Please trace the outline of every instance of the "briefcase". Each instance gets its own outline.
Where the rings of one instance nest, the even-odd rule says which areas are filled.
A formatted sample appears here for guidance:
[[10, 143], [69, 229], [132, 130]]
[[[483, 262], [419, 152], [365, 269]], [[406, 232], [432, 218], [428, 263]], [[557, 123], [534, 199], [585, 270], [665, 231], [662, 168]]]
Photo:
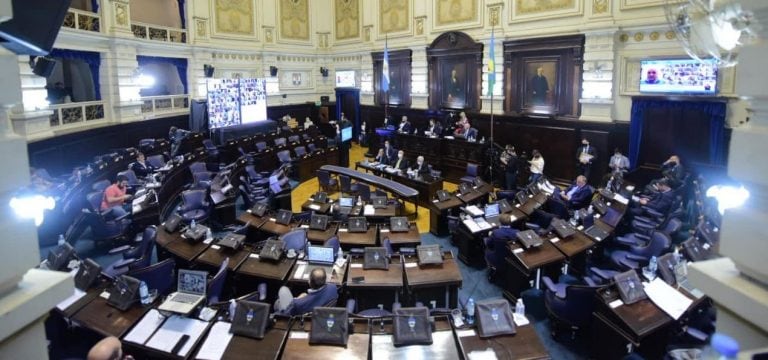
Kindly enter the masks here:
[[386, 248], [382, 247], [366, 247], [364, 250], [364, 262], [363, 267], [365, 270], [374, 269], [379, 269], [388, 270], [388, 258]]
[[312, 320], [312, 325], [309, 340], [310, 344], [337, 345], [346, 346], [349, 334], [348, 316], [346, 308], [322, 307], [317, 307], [313, 309]]
[[432, 344], [432, 331], [429, 316], [429, 310], [425, 307], [415, 307], [413, 308], [400, 308], [395, 310], [393, 316], [393, 344], [396, 346], [421, 345], [428, 345]]
[[478, 326], [478, 331], [479, 337], [484, 338], [502, 335], [510, 335], [516, 333], [514, 318], [510, 308], [509, 302], [505, 299], [492, 299], [475, 302]]
[[283, 242], [280, 240], [266, 240], [263, 246], [259, 255], [259, 259], [280, 260], [283, 252]]
[[107, 300], [108, 304], [122, 311], [124, 311], [131, 307], [132, 304], [138, 300], [140, 281], [132, 276], [122, 275], [116, 279], [109, 291], [109, 296]]
[[241, 300], [236, 303], [235, 313], [232, 319], [232, 324], [230, 330], [231, 334], [259, 339], [263, 339], [269, 322], [270, 310], [270, 305], [265, 303]]
[[440, 249], [440, 245], [434, 244], [436, 245], [421, 245], [417, 246], [417, 251], [418, 261], [420, 265], [439, 265], [443, 263], [442, 253]]
[[234, 250], [238, 250], [242, 247], [246, 237], [240, 234], [231, 233], [228, 234], [218, 242], [218, 245], [226, 247]]
[[178, 229], [182, 219], [183, 218], [179, 215], [174, 213], [169, 216], [166, 220], [163, 226], [167, 232], [172, 233], [176, 231]]
[[78, 270], [75, 277], [75, 287], [83, 291], [87, 291], [94, 283], [98, 278], [101, 272], [101, 266], [97, 262], [90, 258], [81, 261], [81, 262]]
[[614, 280], [618, 288], [621, 299], [626, 304], [631, 304], [647, 298], [647, 297], [642, 284], [635, 270], [631, 270], [618, 274], [614, 276]]

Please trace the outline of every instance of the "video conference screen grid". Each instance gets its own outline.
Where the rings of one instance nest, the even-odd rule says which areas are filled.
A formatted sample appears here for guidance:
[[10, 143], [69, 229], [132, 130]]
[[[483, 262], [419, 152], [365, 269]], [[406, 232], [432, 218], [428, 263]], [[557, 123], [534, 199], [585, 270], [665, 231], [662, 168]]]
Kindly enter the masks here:
[[640, 92], [715, 95], [717, 90], [717, 66], [712, 59], [701, 61], [690, 59], [668, 59], [664, 60], [647, 60], [641, 61]]
[[209, 79], [207, 83], [208, 99], [209, 128], [213, 129], [218, 128], [233, 126], [267, 120], [266, 84], [264, 79]]

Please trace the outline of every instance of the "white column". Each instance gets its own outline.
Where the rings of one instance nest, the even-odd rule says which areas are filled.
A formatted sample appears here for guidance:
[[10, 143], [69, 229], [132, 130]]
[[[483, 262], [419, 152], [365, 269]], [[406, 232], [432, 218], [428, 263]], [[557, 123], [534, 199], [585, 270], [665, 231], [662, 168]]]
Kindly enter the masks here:
[[581, 113], [580, 119], [594, 121], [612, 121], [614, 64], [615, 55], [614, 46], [616, 29], [585, 32], [585, 40], [582, 82]]
[[213, 65], [214, 67], [212, 53], [209, 51], [202, 51], [194, 50], [193, 54], [189, 60], [187, 69], [188, 77], [188, 92], [192, 99], [204, 99], [207, 97], [206, 78], [204, 72], [204, 64]]
[[110, 0], [102, 2], [101, 11], [102, 15], [101, 19], [102, 23], [102, 28], [109, 34], [113, 36], [133, 38], [133, 34], [131, 29], [130, 4], [130, 0]]
[[129, 45], [114, 44], [107, 53], [103, 53], [101, 70], [102, 88], [102, 97], [110, 101], [112, 115], [107, 118], [115, 119], [115, 121], [127, 122], [144, 119], [141, 111], [140, 88], [136, 81], [135, 76], [138, 65], [136, 57], [136, 47]]
[[33, 74], [28, 55], [23, 56], [15, 56], [16, 61], [14, 65], [18, 71], [16, 76], [20, 82], [22, 99], [22, 104], [14, 106], [10, 116], [13, 126], [13, 130], [19, 135], [29, 138], [36, 138], [54, 136], [50, 126], [50, 116], [53, 112], [48, 110], [48, 106], [46, 84], [46, 78]]

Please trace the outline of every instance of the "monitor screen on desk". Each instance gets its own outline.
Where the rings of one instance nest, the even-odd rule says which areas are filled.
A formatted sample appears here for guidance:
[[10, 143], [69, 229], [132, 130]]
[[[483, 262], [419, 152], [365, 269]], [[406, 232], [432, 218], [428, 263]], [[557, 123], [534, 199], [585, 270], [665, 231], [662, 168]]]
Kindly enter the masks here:
[[341, 141], [343, 142], [350, 141], [352, 138], [352, 127], [341, 128]]

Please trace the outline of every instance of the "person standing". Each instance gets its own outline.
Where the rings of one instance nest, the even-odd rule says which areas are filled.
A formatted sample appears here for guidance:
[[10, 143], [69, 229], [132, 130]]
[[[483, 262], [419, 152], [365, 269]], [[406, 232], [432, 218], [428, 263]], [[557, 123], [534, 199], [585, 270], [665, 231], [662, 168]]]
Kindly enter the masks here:
[[617, 173], [615, 172], [623, 173], [627, 172], [630, 165], [628, 158], [622, 154], [621, 150], [617, 147], [614, 151], [614, 155], [610, 158], [609, 162], [609, 166], [611, 173]]
[[591, 169], [593, 162], [597, 159], [597, 154], [594, 146], [591, 146], [588, 140], [585, 137], [582, 141], [582, 144], [577, 150], [576, 154], [578, 175], [584, 175], [588, 180], [590, 175]]
[[532, 159], [528, 161], [530, 165], [530, 172], [531, 174], [529, 180], [530, 183], [534, 183], [538, 181], [543, 175], [545, 163], [544, 159], [540, 152], [536, 148], [532, 152]]
[[505, 171], [505, 189], [512, 190], [516, 188], [518, 169], [518, 157], [516, 152], [514, 146], [507, 144], [504, 152], [501, 157], [501, 162], [506, 166]]

